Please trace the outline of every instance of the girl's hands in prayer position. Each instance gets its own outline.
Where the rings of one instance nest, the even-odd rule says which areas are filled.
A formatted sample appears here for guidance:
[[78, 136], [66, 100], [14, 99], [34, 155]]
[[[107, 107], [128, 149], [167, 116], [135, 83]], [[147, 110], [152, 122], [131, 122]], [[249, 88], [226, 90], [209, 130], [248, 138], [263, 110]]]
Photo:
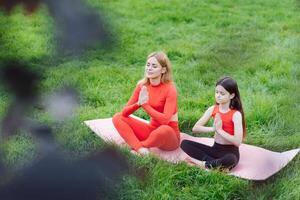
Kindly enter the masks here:
[[221, 117], [219, 113], [218, 112], [215, 116], [214, 125], [215, 130], [218, 132], [220, 130], [222, 130], [222, 122]]

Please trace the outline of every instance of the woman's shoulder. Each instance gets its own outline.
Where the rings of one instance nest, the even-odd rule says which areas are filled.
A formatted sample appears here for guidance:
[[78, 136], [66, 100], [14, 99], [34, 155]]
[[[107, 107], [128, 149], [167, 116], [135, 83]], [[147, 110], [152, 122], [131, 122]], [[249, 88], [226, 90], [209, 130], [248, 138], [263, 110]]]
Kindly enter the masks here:
[[176, 85], [173, 81], [169, 81], [171, 82], [163, 83], [166, 87], [173, 89], [177, 90], [176, 89]]
[[164, 88], [165, 92], [166, 92], [170, 94], [177, 94], [177, 91], [176, 86], [174, 82], [169, 82], [167, 83], [163, 83], [165, 90]]
[[133, 90], [137, 91], [141, 90], [141, 89], [143, 85], [143, 83], [139, 81], [138, 81], [135, 86], [135, 89]]
[[143, 84], [144, 81], [143, 80], [139, 80], [136, 84], [136, 87], [140, 86], [139, 87], [143, 85], [144, 83]]

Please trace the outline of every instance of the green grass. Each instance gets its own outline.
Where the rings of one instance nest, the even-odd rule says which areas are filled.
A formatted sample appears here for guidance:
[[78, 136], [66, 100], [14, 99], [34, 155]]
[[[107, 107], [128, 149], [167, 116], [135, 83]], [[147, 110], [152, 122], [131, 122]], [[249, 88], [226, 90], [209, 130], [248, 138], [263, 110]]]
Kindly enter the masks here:
[[[76, 156], [83, 156], [103, 146], [103, 142], [81, 123], [85, 120], [110, 117], [121, 109], [128, 99], [138, 80], [142, 78], [146, 56], [152, 51], [161, 50], [168, 54], [173, 65], [174, 77], [177, 86], [180, 127], [182, 131], [190, 133], [192, 126], [202, 114], [214, 101], [214, 84], [219, 77], [226, 74], [235, 78], [238, 82], [246, 115], [248, 135], [246, 143], [260, 146], [277, 152], [299, 147], [300, 142], [299, 121], [300, 36], [300, 9], [299, 2], [295, 0], [276, 1], [270, 0], [216, 1], [212, 0], [200, 1], [193, 0], [151, 1], [126, 0], [122, 1], [105, 1], [89, 0], [90, 4], [97, 9], [103, 9], [117, 36], [118, 44], [112, 51], [91, 49], [79, 57], [60, 57], [54, 54], [55, 49], [52, 31], [54, 27], [45, 7], [40, 8], [35, 14], [25, 17], [20, 7], [9, 16], [0, 13], [0, 59], [20, 59], [46, 74], [41, 85], [44, 94], [64, 85], [75, 85], [81, 93], [81, 104], [74, 118], [62, 125], [52, 123], [47, 114], [34, 110], [32, 115], [38, 120], [54, 126], [57, 141]], [[299, 155], [286, 167], [277, 174], [264, 182], [256, 182], [243, 180], [215, 171], [209, 173], [183, 164], [175, 165], [152, 158], [137, 158], [127, 153], [132, 164], [146, 168], [146, 180], [138, 180], [133, 177], [125, 177], [120, 186], [120, 199], [300, 199], [300, 159]], [[20, 134], [4, 144], [5, 160], [8, 165], [22, 165], [35, 158], [36, 151], [32, 138]], [[7, 93], [0, 91], [0, 113], [3, 117], [9, 99]], [[147, 117], [144, 112], [138, 111], [138, 116]]]

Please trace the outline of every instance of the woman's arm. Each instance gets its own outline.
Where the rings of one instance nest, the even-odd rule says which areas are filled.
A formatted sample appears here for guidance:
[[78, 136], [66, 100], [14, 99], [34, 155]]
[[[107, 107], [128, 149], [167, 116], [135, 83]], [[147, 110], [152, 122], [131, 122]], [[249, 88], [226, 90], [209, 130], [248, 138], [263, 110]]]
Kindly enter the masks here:
[[168, 124], [170, 121], [176, 109], [177, 103], [177, 92], [175, 86], [172, 86], [168, 92], [163, 112], [159, 112], [150, 106], [148, 103], [142, 104], [142, 108], [154, 119], [156, 120], [161, 124]]
[[138, 103], [139, 94], [141, 89], [141, 86], [138, 84], [135, 89], [131, 97], [124, 108], [123, 107], [122, 114], [123, 116], [127, 117], [131, 114], [135, 112], [139, 107], [140, 109], [140, 105]]
[[207, 110], [199, 120], [197, 121], [192, 130], [192, 132], [197, 133], [203, 133], [214, 132], [215, 130], [215, 128], [213, 127], [206, 127], [203, 125], [207, 124], [207, 123], [211, 117], [214, 107], [215, 106], [211, 106], [211, 107], [207, 109]]
[[[222, 122], [220, 127], [220, 125], [216, 125], [216, 132], [228, 141], [232, 143], [236, 146], [238, 147], [242, 143], [243, 135], [242, 117], [241, 113], [238, 111], [236, 111], [233, 115], [234, 131], [234, 135], [231, 135], [222, 129]], [[218, 123], [217, 121], [216, 123]]]

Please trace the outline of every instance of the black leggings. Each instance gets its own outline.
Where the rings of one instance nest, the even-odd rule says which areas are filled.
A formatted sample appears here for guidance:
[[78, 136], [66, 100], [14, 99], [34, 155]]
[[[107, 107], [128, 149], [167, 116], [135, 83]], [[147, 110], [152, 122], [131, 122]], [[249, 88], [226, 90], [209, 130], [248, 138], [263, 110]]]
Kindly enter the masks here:
[[239, 160], [239, 148], [233, 145], [225, 145], [219, 144], [215, 142], [213, 146], [211, 147], [203, 144], [188, 140], [183, 140], [181, 143], [181, 149], [187, 154], [191, 157], [197, 159], [197, 160], [206, 161], [204, 165], [208, 168], [224, 168], [231, 169], [236, 166]]

